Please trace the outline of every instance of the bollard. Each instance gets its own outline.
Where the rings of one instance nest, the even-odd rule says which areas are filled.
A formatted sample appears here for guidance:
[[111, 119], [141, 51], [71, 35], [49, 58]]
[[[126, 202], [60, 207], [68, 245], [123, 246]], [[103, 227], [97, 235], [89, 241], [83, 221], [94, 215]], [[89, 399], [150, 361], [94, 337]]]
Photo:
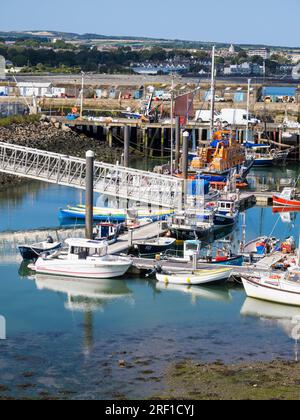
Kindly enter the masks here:
[[197, 269], [198, 256], [197, 252], [194, 252], [193, 255], [193, 271], [196, 271]]
[[128, 245], [130, 249], [133, 245], [133, 229], [129, 229], [128, 232]]
[[94, 159], [95, 155], [93, 151], [88, 151], [86, 154], [86, 211], [86, 239], [93, 239], [93, 206], [94, 186]]

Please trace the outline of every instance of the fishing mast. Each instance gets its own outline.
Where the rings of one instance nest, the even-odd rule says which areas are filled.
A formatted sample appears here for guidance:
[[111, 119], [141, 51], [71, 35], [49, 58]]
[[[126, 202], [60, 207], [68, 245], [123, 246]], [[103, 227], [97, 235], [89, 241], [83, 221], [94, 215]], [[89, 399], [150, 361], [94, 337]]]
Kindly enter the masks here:
[[211, 107], [210, 112], [211, 110], [210, 121], [210, 132], [211, 138], [213, 137], [215, 118], [215, 46], [213, 46], [212, 51], [212, 58], [211, 77]]

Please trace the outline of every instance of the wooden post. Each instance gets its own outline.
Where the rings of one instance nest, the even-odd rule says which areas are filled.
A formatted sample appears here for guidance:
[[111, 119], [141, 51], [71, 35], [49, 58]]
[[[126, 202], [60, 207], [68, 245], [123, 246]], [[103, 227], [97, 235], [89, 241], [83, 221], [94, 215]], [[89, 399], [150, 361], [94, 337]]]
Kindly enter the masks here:
[[93, 239], [93, 205], [94, 185], [94, 158], [95, 156], [93, 151], [88, 151], [86, 154], [86, 239]]

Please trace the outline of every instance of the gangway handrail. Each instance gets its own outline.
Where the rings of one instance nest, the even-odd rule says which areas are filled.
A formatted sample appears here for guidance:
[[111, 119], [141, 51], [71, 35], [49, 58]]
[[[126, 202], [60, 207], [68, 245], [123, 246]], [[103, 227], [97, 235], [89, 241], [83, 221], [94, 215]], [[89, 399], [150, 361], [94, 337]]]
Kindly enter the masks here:
[[[108, 195], [168, 208], [181, 210], [182, 206], [184, 187], [184, 181], [179, 178], [154, 173], [101, 162], [95, 160], [94, 177], [94, 186], [95, 192]], [[0, 172], [56, 184], [73, 187], [80, 189], [85, 189], [86, 165], [86, 160], [81, 158], [66, 155], [8, 143], [0, 142]]]

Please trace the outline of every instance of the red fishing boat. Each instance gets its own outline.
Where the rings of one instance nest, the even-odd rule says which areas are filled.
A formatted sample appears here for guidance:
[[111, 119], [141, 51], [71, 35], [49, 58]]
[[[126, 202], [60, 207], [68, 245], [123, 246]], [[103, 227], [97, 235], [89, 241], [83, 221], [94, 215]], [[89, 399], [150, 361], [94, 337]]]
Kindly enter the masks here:
[[296, 190], [293, 188], [284, 188], [283, 192], [282, 193], [277, 195], [273, 195], [273, 205], [276, 206], [291, 207], [295, 208], [300, 209], [300, 197], [296, 197]]

